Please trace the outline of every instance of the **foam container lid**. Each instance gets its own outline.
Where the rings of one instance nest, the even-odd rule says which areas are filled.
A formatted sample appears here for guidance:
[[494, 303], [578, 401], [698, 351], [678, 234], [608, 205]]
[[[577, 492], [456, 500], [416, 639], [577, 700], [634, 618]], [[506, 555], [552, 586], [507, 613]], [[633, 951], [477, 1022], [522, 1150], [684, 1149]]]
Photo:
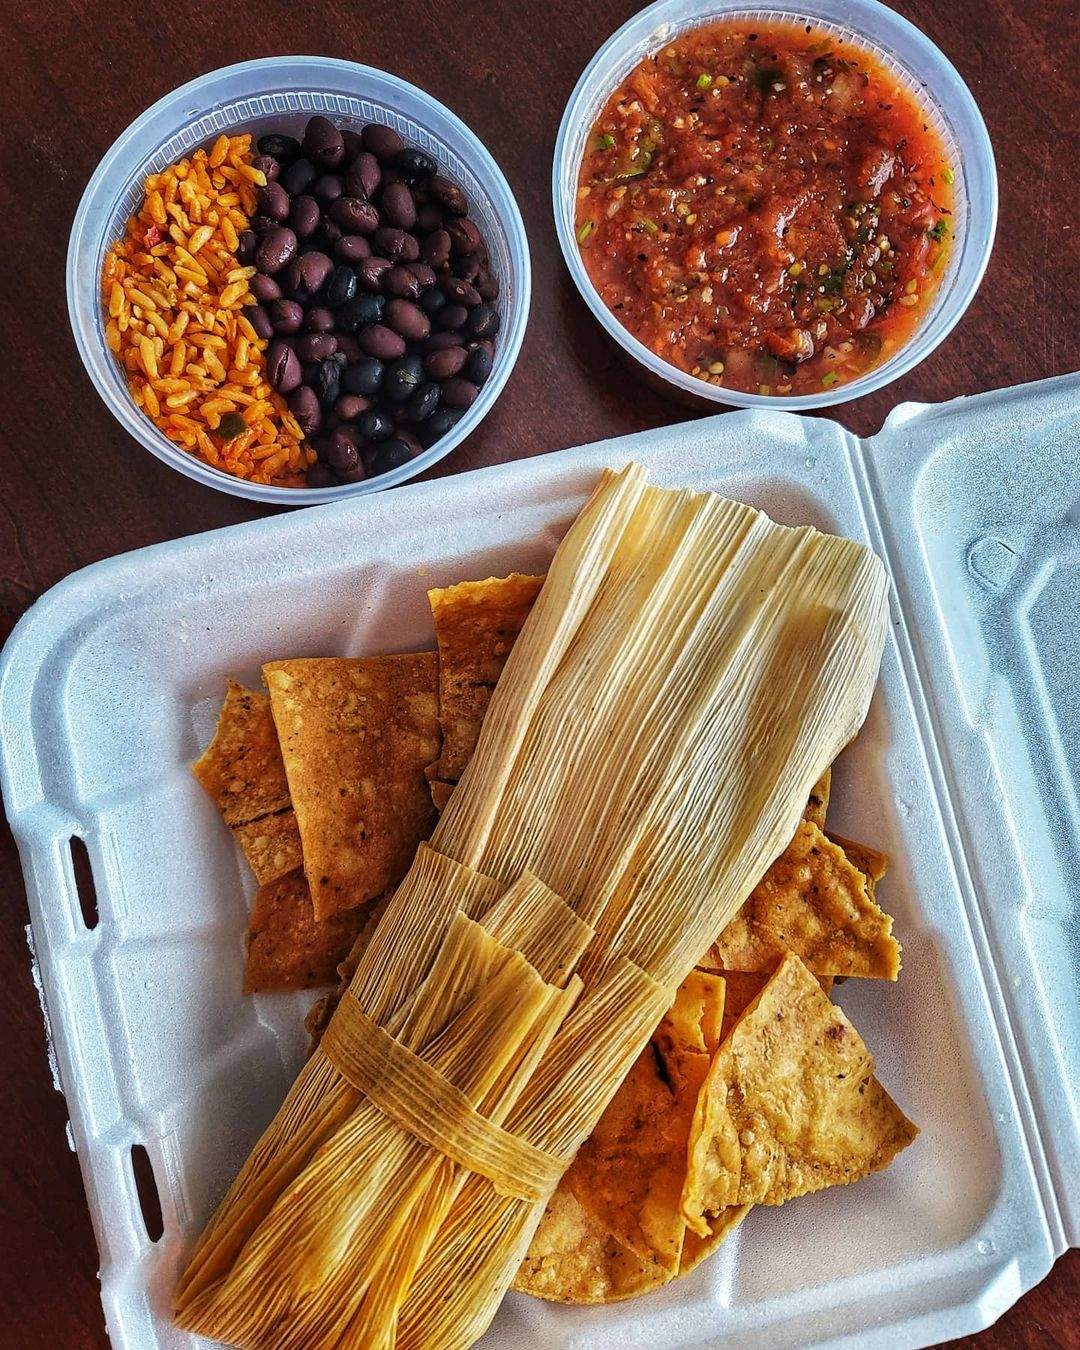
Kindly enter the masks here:
[[[278, 657], [371, 653], [433, 645], [425, 589], [465, 578], [543, 569], [602, 467], [640, 460], [658, 483], [712, 488], [755, 504], [787, 524], [807, 522], [869, 543], [885, 560], [893, 580], [891, 633], [867, 725], [837, 765], [829, 826], [886, 850], [894, 862], [879, 892], [905, 948], [899, 983], [849, 980], [835, 992], [877, 1058], [879, 1076], [923, 1132], [886, 1173], [776, 1209], [756, 1208], [723, 1249], [686, 1278], [631, 1304], [572, 1310], [509, 1294], [483, 1343], [484, 1347], [647, 1347], [920, 1346], [982, 1328], [1037, 1282], [1080, 1231], [1080, 939], [1076, 903], [1080, 888], [1080, 376], [932, 406], [900, 406], [877, 437], [861, 442], [833, 422], [774, 412], [733, 413], [178, 540], [95, 564], [54, 587], [17, 625], [0, 664], [0, 783], [24, 865], [40, 989], [101, 1254], [102, 1299], [113, 1344], [126, 1350], [174, 1350], [206, 1343], [169, 1325], [169, 1293], [189, 1247], [282, 1098], [303, 1058], [305, 995], [242, 995], [244, 929], [254, 881], [188, 767], [212, 734], [226, 673], [257, 685], [261, 662]], [[131, 1166], [133, 1145], [147, 1148], [162, 1206], [164, 1234], [148, 1238]], [[96, 888], [98, 922], [84, 922], [69, 847], [73, 835], [86, 840]]]

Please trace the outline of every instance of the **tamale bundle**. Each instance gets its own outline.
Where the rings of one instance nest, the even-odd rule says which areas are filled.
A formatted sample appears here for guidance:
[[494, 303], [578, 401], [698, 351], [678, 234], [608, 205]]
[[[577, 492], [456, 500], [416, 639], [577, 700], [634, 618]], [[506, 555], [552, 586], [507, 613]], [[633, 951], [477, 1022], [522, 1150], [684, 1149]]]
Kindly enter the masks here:
[[200, 1240], [174, 1298], [178, 1325], [240, 1347], [465, 1347], [483, 1332], [516, 1272], [547, 1201], [700, 956], [793, 835], [812, 787], [862, 723], [874, 685], [885, 634], [886, 580], [878, 559], [864, 547], [813, 530], [780, 527], [749, 507], [709, 494], [651, 488], [634, 465], [606, 474], [565, 538], [494, 691], [473, 756], [430, 842], [422, 847], [372, 937], [325, 1034]]

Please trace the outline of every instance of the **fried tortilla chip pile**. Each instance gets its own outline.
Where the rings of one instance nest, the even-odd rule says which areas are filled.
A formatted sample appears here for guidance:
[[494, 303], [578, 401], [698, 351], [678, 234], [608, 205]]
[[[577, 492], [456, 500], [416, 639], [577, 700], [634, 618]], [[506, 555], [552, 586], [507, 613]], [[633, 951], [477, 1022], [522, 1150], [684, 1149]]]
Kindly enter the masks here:
[[614, 1302], [643, 1294], [685, 1274], [721, 1245], [755, 1204], [775, 1205], [828, 1186], [847, 1183], [886, 1167], [918, 1133], [874, 1077], [873, 1058], [847, 1018], [828, 996], [835, 978], [851, 976], [896, 980], [900, 967], [900, 946], [892, 935], [892, 920], [876, 904], [875, 887], [888, 866], [884, 854], [823, 833], [832, 777], [828, 772], [814, 788], [795, 836], [680, 989], [677, 999], [550, 1200], [513, 1287], [549, 1300], [582, 1304]]
[[[828, 994], [836, 977], [898, 978], [901, 950], [874, 895], [888, 860], [874, 849], [825, 833], [831, 770], [815, 785], [796, 834], [700, 961], [552, 1196], [515, 1282], [515, 1288], [554, 1301], [599, 1304], [634, 1297], [683, 1276], [719, 1246], [755, 1204], [774, 1205], [830, 1185], [845, 1184], [886, 1166], [917, 1133], [875, 1078], [871, 1054]], [[494, 685], [545, 579], [515, 574], [430, 591], [437, 652], [377, 658], [277, 661], [262, 668], [270, 697], [229, 682], [215, 738], [193, 770], [220, 810], [260, 883], [251, 914], [245, 987], [250, 992], [340, 983], [315, 1004], [306, 1022], [316, 1044], [349, 982], [394, 889], [469, 764]]]

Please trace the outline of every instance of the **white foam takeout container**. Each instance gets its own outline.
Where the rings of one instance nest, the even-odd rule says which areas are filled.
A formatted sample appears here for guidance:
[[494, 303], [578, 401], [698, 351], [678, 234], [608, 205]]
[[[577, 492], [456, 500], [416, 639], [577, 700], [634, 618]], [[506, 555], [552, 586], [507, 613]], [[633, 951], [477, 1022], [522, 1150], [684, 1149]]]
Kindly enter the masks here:
[[[923, 1132], [886, 1173], [774, 1209], [756, 1209], [720, 1253], [685, 1279], [633, 1303], [577, 1311], [509, 1295], [484, 1347], [644, 1347], [919, 1346], [982, 1328], [1037, 1282], [1080, 1231], [1080, 1003], [1077, 994], [1080, 560], [1077, 376], [935, 407], [900, 406], [877, 437], [861, 443], [834, 423], [771, 412], [742, 412], [186, 538], [100, 563], [62, 582], [19, 623], [0, 666], [0, 768], [6, 805], [25, 868], [39, 981], [100, 1250], [103, 1300], [112, 1343], [127, 1350], [194, 1347], [198, 1340], [169, 1326], [168, 1297], [187, 1250], [284, 1094], [302, 1058], [307, 997], [242, 995], [243, 934], [253, 879], [187, 767], [211, 735], [227, 672], [254, 685], [264, 659], [403, 650], [433, 642], [424, 589], [464, 578], [543, 568], [602, 467], [641, 459], [659, 483], [714, 488], [754, 503], [785, 523], [809, 522], [870, 543], [886, 561], [893, 578], [892, 620], [879, 686], [864, 731], [837, 765], [831, 828], [889, 851], [893, 865], [879, 892], [905, 946], [899, 984], [849, 980], [836, 993], [876, 1055], [880, 1077]], [[148, 1239], [132, 1174], [132, 1146], [146, 1146], [162, 1204], [164, 1236]], [[98, 923], [89, 929], [81, 913], [68, 842], [85, 838], [96, 884]]]

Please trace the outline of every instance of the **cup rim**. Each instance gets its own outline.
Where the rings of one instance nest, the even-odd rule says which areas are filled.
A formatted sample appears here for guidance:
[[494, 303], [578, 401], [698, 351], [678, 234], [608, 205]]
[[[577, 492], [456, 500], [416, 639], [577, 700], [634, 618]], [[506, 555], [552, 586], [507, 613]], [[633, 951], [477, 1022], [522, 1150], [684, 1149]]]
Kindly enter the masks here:
[[[927, 318], [889, 360], [849, 382], [815, 394], [763, 395], [715, 386], [684, 371], [658, 356], [622, 325], [600, 298], [587, 273], [573, 231], [573, 201], [567, 202], [563, 180], [572, 139], [581, 123], [584, 104], [596, 72], [623, 53], [631, 44], [680, 10], [684, 0], [655, 0], [619, 26], [595, 52], [578, 79], [564, 109], [555, 144], [551, 179], [553, 212], [561, 253], [577, 290], [610, 339], [660, 380], [699, 400], [730, 407], [810, 411], [851, 401], [883, 388], [909, 372], [941, 344], [965, 314], [983, 278], [991, 256], [998, 218], [998, 186], [994, 153], [985, 121], [970, 89], [940, 48], [908, 19], [877, 0], [847, 0], [846, 21], [852, 25], [860, 18], [875, 19], [883, 34], [877, 41], [909, 75], [915, 72], [910, 63], [891, 53], [897, 34], [919, 48], [950, 97], [947, 106], [936, 90], [925, 89], [927, 99], [945, 119], [946, 106], [961, 113], [970, 126], [974, 144], [965, 148], [965, 157], [979, 166], [988, 189], [977, 210], [972, 203], [969, 225], [946, 304]], [[768, 15], [772, 19], [814, 19], [820, 0], [756, 5], [745, 0], [729, 0], [690, 23], [679, 22], [679, 32], [742, 14]], [[845, 20], [830, 17], [824, 20], [838, 26]]]
[[[214, 68], [180, 85], [151, 104], [120, 133], [102, 157], [86, 185], [73, 220], [66, 258], [66, 297], [70, 325], [83, 366], [106, 407], [140, 446], [186, 477], [229, 495], [276, 505], [308, 506], [371, 494], [412, 479], [451, 453], [480, 423], [496, 402], [517, 363], [529, 317], [532, 291], [531, 256], [521, 210], [503, 170], [476, 134], [456, 113], [422, 89], [381, 68], [332, 57], [297, 55], [250, 60]], [[104, 198], [114, 202], [113, 176], [133, 140], [158, 119], [219, 80], [288, 68], [295, 71], [298, 65], [309, 67], [312, 77], [339, 75], [352, 81], [376, 78], [382, 87], [405, 95], [424, 111], [432, 111], [451, 122], [465, 144], [475, 177], [491, 181], [485, 196], [504, 230], [510, 254], [520, 261], [520, 276], [514, 275], [514, 296], [500, 334], [500, 360], [472, 406], [444, 438], [402, 466], [364, 482], [316, 488], [256, 484], [217, 469], [171, 443], [130, 397], [120, 400], [103, 376], [103, 362], [114, 360], [80, 301], [78, 267], [83, 252], [88, 249], [91, 217], [104, 206]], [[100, 272], [101, 258], [94, 263]]]

